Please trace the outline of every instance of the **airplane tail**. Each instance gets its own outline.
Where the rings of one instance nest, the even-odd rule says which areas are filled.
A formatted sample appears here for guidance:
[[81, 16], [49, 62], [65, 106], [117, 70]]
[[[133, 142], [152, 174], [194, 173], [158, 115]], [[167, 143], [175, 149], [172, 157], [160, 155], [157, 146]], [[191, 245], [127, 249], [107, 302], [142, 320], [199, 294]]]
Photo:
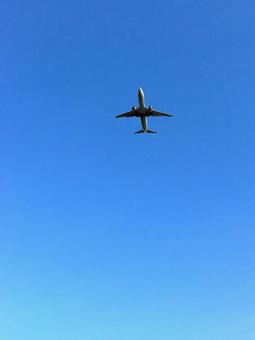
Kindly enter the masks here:
[[155, 131], [151, 130], [140, 130], [136, 132], [135, 133], [135, 134], [146, 133], [157, 133]]

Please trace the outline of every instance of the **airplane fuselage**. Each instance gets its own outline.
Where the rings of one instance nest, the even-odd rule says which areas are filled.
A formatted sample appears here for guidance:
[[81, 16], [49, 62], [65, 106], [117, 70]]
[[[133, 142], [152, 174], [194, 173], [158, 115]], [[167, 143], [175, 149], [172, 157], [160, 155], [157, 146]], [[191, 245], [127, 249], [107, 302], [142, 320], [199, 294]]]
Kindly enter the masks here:
[[141, 88], [139, 88], [138, 93], [139, 109], [141, 124], [144, 132], [145, 132], [149, 129], [148, 128], [147, 118], [145, 114], [145, 109], [144, 94]]
[[138, 89], [138, 93], [139, 109], [142, 111], [144, 111], [145, 105], [144, 98], [144, 94], [142, 89], [140, 88]]

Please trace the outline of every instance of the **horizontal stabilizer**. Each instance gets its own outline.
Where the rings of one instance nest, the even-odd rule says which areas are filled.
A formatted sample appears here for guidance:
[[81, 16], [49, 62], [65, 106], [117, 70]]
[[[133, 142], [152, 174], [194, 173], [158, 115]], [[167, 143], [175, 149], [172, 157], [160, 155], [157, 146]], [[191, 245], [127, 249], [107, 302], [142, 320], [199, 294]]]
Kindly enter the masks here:
[[149, 130], [140, 130], [136, 132], [135, 133], [135, 134], [146, 133], [157, 133], [155, 131]]

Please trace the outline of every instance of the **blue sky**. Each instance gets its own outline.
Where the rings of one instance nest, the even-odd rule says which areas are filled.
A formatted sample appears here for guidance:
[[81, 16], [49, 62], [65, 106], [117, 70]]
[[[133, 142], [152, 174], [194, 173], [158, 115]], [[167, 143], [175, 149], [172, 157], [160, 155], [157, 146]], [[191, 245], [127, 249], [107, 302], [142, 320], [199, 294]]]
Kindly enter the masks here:
[[[255, 335], [254, 253], [254, 164], [254, 67], [253, 63], [254, 6], [250, 0], [196, 1], [186, 0], [162, 1], [49, 1], [9, 0], [1, 3], [1, 101], [0, 140], [1, 144], [0, 257], [0, 338], [4, 340], [115, 340], [119, 339], [176, 340], [253, 340]], [[174, 113], [174, 118], [149, 119], [149, 127], [160, 133], [156, 135], [133, 135], [141, 126], [137, 119], [116, 120], [113, 116], [129, 110], [132, 105], [137, 105], [137, 90], [140, 85], [144, 90], [146, 103], [162, 111]]]

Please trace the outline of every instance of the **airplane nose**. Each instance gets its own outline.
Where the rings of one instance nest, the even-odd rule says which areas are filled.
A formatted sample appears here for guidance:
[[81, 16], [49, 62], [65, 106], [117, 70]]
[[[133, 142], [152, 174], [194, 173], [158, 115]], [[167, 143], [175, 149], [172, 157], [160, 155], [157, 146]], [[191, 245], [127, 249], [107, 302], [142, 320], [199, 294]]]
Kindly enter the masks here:
[[139, 87], [138, 91], [138, 95], [141, 96], [143, 96], [143, 91], [141, 87]]

